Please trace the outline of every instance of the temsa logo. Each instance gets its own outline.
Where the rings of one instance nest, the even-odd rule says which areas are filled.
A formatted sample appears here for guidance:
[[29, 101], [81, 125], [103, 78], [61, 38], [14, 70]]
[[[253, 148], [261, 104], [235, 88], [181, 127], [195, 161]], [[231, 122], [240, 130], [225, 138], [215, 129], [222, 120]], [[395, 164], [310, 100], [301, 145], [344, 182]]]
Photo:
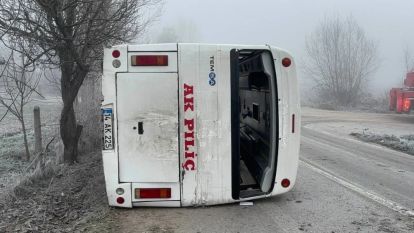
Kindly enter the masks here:
[[[195, 138], [194, 134], [195, 128], [193, 114], [189, 114], [194, 112], [194, 93], [193, 86], [184, 83], [184, 113], [185, 111], [184, 118], [184, 157], [184, 161], [181, 166], [186, 170], [196, 170], [195, 157], [198, 155], [194, 152], [195, 142]], [[192, 116], [191, 118], [187, 118], [186, 115]]]
[[210, 59], [210, 67], [209, 80], [209, 84], [210, 86], [214, 86], [216, 83], [216, 79], [215, 81], [216, 76], [215, 69], [215, 60], [214, 56], [211, 56]]

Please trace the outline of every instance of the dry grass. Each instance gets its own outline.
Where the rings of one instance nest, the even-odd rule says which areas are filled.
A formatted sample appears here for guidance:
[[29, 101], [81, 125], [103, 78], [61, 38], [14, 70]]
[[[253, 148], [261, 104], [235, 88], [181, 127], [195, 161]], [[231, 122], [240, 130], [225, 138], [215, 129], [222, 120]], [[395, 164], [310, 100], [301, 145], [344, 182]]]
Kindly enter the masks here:
[[405, 135], [398, 137], [394, 135], [381, 135], [369, 133], [354, 133], [356, 132], [349, 134], [363, 141], [368, 142], [379, 144], [408, 154], [414, 155], [414, 135]]
[[106, 229], [111, 223], [106, 221], [99, 221], [108, 216], [110, 210], [107, 204], [101, 157], [100, 153], [91, 153], [91, 154], [80, 156], [80, 163], [70, 166], [65, 165], [53, 166], [47, 166], [42, 176], [35, 176], [21, 181], [0, 204], [0, 232], [64, 232], [87, 231], [100, 228]]

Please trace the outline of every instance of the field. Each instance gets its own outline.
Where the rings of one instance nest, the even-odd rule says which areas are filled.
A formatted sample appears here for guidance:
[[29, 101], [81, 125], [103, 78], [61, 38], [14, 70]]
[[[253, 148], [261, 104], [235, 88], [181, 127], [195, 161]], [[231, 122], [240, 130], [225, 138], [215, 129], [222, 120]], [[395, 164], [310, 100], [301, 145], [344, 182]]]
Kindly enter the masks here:
[[[22, 174], [28, 163], [22, 160], [24, 153], [23, 135], [21, 131], [21, 126], [19, 121], [12, 115], [8, 114], [0, 123], [0, 194], [6, 189], [11, 187]], [[61, 106], [61, 102], [59, 98], [52, 98], [45, 100], [34, 100], [25, 107], [25, 120], [30, 151], [33, 157], [34, 143], [33, 118], [33, 106], [39, 106], [41, 111], [42, 139], [43, 145], [59, 133], [59, 128], [58, 123]], [[0, 107], [0, 113], [4, 113], [5, 109]]]
[[[9, 114], [0, 124], [0, 232], [62, 232], [87, 231], [108, 232], [112, 221], [101, 222], [101, 218], [106, 218], [109, 210], [106, 199], [101, 154], [96, 152], [82, 153], [79, 159], [79, 163], [70, 166], [62, 164], [55, 165], [54, 172], [40, 179], [27, 179], [26, 172], [29, 163], [21, 159], [24, 152], [23, 139], [20, 123]], [[34, 133], [33, 128], [33, 107], [37, 105], [41, 110], [42, 134], [44, 147], [53, 137], [59, 138], [59, 117], [62, 103], [58, 98], [43, 100], [35, 100], [26, 107], [26, 123], [28, 130], [28, 137], [31, 151], [33, 156]], [[59, 146], [53, 146], [59, 140], [55, 140], [50, 147], [53, 152]], [[53, 156], [57, 153], [49, 153], [48, 156]]]

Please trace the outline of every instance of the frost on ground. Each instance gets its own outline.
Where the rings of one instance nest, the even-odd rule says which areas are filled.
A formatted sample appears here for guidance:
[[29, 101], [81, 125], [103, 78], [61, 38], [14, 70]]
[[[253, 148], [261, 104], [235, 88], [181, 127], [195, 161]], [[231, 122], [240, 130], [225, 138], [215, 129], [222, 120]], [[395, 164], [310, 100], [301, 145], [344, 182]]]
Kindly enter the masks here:
[[[111, 221], [106, 219], [110, 210], [107, 203], [103, 176], [101, 154], [96, 152], [79, 156], [79, 163], [70, 166], [62, 165], [56, 165], [51, 172], [45, 172], [42, 177], [34, 178], [28, 175], [27, 169], [30, 163], [22, 160], [23, 150], [23, 138], [19, 122], [9, 115], [0, 123], [0, 232], [111, 232]], [[58, 138], [59, 128], [58, 122], [60, 113], [61, 103], [58, 98], [32, 102], [27, 108], [25, 118], [28, 129], [29, 143], [33, 158], [37, 157], [33, 152], [34, 139], [33, 134], [33, 105], [39, 105], [41, 110], [42, 135], [44, 147], [53, 137]], [[56, 159], [52, 153], [48, 159], [52, 158]]]
[[48, 177], [41, 179], [33, 180], [22, 182], [17, 186], [5, 197], [0, 200], [0, 232], [107, 232], [111, 232], [112, 223], [108, 216], [110, 210], [107, 203], [101, 157], [100, 153], [92, 153], [85, 155], [79, 157], [80, 163], [69, 166], [63, 165]]
[[324, 133], [340, 138], [349, 138], [353, 137], [363, 141], [375, 143], [401, 151], [406, 153], [413, 154], [414, 140], [414, 115], [396, 114], [382, 114], [330, 111], [308, 108], [303, 108], [302, 111], [307, 120], [303, 123], [303, 127], [309, 129], [319, 132]]
[[[28, 162], [22, 160], [24, 153], [23, 136], [20, 124], [18, 120], [9, 113], [0, 123], [0, 197], [7, 189], [11, 188], [24, 173], [25, 168], [28, 166]], [[25, 120], [27, 128], [29, 148], [32, 154], [34, 149], [33, 115], [33, 106], [40, 106], [41, 114], [42, 132], [43, 142], [45, 143], [58, 134], [58, 123], [61, 106], [61, 102], [59, 98], [52, 98], [45, 100], [35, 100], [26, 106], [25, 113]], [[4, 109], [0, 108], [1, 113]]]
[[363, 141], [368, 142], [379, 144], [396, 150], [401, 151], [408, 154], [414, 155], [414, 135], [405, 135], [399, 136], [384, 134], [380, 135], [378, 134], [368, 133], [362, 132], [364, 133], [358, 133], [354, 132], [349, 135], [351, 135]]

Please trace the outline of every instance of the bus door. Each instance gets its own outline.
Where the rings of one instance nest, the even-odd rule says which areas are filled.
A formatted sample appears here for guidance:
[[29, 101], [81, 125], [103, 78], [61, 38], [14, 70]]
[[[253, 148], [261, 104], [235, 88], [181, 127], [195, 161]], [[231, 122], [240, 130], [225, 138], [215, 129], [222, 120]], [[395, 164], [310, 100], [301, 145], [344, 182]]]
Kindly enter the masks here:
[[270, 193], [273, 189], [276, 171], [277, 162], [278, 134], [277, 130], [278, 126], [278, 117], [276, 83], [276, 77], [273, 57], [269, 50], [254, 50], [244, 49], [244, 50], [231, 50], [231, 76], [232, 84], [231, 88], [232, 110], [232, 197], [236, 200]]
[[177, 73], [118, 73], [116, 79], [118, 135], [119, 163], [119, 182], [132, 182], [132, 201], [148, 201], [173, 200], [180, 200], [179, 171], [178, 134], [178, 112]]

